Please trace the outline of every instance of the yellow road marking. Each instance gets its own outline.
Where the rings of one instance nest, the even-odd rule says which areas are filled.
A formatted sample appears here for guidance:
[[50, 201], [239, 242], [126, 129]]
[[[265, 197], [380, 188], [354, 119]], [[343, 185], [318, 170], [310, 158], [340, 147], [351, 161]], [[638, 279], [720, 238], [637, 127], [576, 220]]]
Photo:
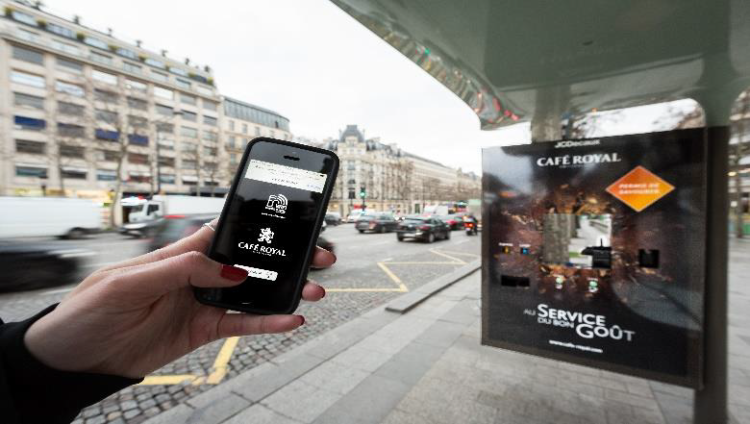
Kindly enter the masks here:
[[408, 288], [405, 286], [398, 276], [397, 276], [382, 262], [378, 262], [377, 264], [391, 279], [394, 283], [398, 285], [401, 292], [408, 292]]
[[450, 259], [458, 263], [459, 264], [465, 264], [466, 262], [458, 258], [453, 257], [445, 253], [440, 252], [435, 249], [429, 249], [430, 252], [437, 255]]
[[330, 292], [404, 292], [403, 288], [329, 288], [325, 290], [327, 293]]
[[226, 376], [228, 369], [228, 364], [239, 341], [239, 337], [231, 337], [226, 340], [215, 360], [213, 367], [214, 371], [206, 378], [206, 383], [211, 384], [218, 384]]
[[138, 385], [163, 385], [180, 384], [184, 382], [196, 380], [197, 376], [193, 375], [184, 374], [182, 375], [164, 375], [146, 376], [142, 382]]

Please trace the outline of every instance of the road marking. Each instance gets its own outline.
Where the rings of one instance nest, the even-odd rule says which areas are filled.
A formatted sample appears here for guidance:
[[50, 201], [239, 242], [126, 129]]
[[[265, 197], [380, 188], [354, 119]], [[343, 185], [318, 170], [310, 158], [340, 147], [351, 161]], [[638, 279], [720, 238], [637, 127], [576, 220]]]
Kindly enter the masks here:
[[[239, 340], [239, 337], [231, 337], [226, 340], [219, 353], [214, 363], [214, 371], [206, 378], [206, 383], [211, 384], [218, 384], [224, 378], [228, 371], [228, 364], [231, 358]], [[201, 383], [193, 382], [194, 386]]]
[[453, 257], [445, 253], [435, 250], [437, 249], [431, 248], [433, 249], [429, 249], [430, 252], [437, 255], [450, 259], [458, 263], [459, 264], [466, 264], [466, 262], [458, 258]]
[[400, 291], [404, 292], [408, 292], [408, 289], [403, 283], [398, 276], [397, 276], [382, 262], [378, 262], [377, 265], [390, 277], [393, 282], [399, 286]]
[[195, 380], [198, 376], [187, 374], [183, 374], [181, 375], [162, 375], [146, 376], [142, 382], [137, 385], [169, 385], [178, 384]]

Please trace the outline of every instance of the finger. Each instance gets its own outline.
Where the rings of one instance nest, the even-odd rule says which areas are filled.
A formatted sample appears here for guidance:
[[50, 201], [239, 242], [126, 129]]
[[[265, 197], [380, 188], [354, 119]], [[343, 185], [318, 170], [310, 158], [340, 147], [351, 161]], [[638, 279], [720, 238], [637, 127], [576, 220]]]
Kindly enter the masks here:
[[[213, 229], [203, 226], [193, 234], [167, 246], [144, 255], [114, 264], [99, 270], [100, 271], [107, 271], [115, 269], [156, 262], [192, 251], [203, 252], [207, 252], [211, 242], [215, 233]], [[209, 224], [215, 229], [218, 222], [218, 218], [216, 218]]]
[[[202, 253], [192, 251], [156, 262], [119, 270], [112, 274], [117, 284], [132, 293], [150, 296], [159, 296], [174, 290], [191, 286], [209, 288], [229, 287], [238, 285], [247, 278], [247, 270], [220, 263], [210, 259]], [[117, 278], [123, 274], [128, 278]]]
[[222, 316], [221, 320], [217, 323], [217, 337], [222, 338], [256, 334], [279, 333], [293, 330], [304, 324], [305, 320], [303, 316], [299, 315], [267, 315], [263, 316], [242, 314], [229, 313]]
[[325, 289], [323, 287], [312, 281], [308, 281], [303, 288], [302, 294], [302, 298], [307, 301], [317, 301], [325, 297], [326, 293]]
[[313, 257], [312, 266], [319, 268], [326, 268], [332, 266], [337, 260], [336, 256], [332, 253], [320, 247], [317, 247]]

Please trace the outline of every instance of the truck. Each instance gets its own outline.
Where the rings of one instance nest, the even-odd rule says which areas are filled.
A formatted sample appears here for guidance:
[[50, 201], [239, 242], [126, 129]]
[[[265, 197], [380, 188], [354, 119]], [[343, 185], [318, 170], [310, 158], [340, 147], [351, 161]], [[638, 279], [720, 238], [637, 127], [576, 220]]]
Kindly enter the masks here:
[[35, 237], [54, 237], [74, 239], [83, 237], [89, 234], [99, 232], [102, 226], [102, 214], [103, 208], [101, 204], [88, 199], [45, 197], [0, 197], [0, 238]]
[[176, 215], [207, 214], [214, 213], [218, 216], [224, 206], [225, 198], [207, 197], [202, 197], [182, 195], [155, 195], [151, 199], [132, 207], [129, 216], [129, 222], [134, 223], [151, 221], [167, 215]]

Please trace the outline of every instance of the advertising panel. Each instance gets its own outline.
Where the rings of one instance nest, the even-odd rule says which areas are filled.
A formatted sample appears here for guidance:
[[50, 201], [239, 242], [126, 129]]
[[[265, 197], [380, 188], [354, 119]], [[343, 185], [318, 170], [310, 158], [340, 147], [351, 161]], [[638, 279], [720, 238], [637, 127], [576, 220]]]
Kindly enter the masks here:
[[491, 148], [483, 151], [483, 321], [482, 340], [483, 344], [697, 388], [701, 381], [706, 205], [706, 150], [704, 129], [693, 129], [647, 134]]

